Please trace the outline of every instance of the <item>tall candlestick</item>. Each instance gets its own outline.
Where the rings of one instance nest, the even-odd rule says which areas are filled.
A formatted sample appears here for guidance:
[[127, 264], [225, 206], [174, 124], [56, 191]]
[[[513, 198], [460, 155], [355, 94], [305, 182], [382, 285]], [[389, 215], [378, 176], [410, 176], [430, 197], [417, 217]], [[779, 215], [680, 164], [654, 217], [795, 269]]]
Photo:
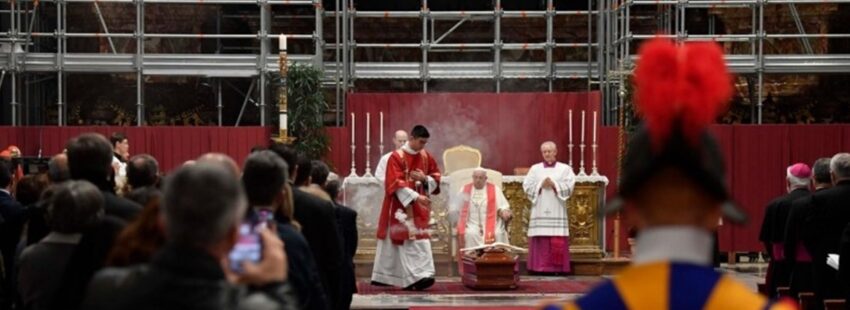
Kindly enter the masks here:
[[568, 123], [569, 129], [569, 143], [572, 144], [573, 134], [573, 122], [572, 124], [573, 118], [573, 112], [571, 108], [569, 111], [569, 125]]
[[582, 112], [581, 121], [581, 143], [584, 144], [585, 140], [585, 112], [587, 112], [583, 110]]
[[592, 141], [594, 145], [597, 144], [597, 111], [594, 111], [593, 114], [593, 141]]
[[586, 111], [582, 109], [581, 126], [581, 131], [580, 154], [580, 163], [579, 176], [586, 176], [585, 167], [585, 138]]
[[371, 125], [370, 124], [370, 114], [368, 111], [366, 114], [366, 121], [367, 119], [366, 128], [366, 147], [365, 145], [366, 153], [366, 168], [365, 172], [364, 177], [370, 177], [372, 176], [371, 171], [370, 156], [371, 158], [370, 129]]
[[284, 34], [280, 34], [279, 37], [279, 50], [282, 51], [286, 51], [287, 49], [287, 36]]
[[380, 154], [384, 154], [384, 120], [383, 113], [381, 110], [380, 115], [380, 139], [379, 150]]
[[351, 171], [349, 177], [349, 178], [353, 177], [357, 177], [356, 171], [355, 158], [355, 151], [356, 147], [355, 140], [356, 139], [355, 132], [355, 115], [352, 111], [351, 116], [351, 152]]
[[573, 139], [573, 112], [571, 108], [569, 111], [568, 127], [569, 127], [568, 147], [568, 151], [569, 157], [568, 164], [572, 169], [573, 167], [573, 146], [574, 148]]
[[597, 137], [597, 111], [593, 111], [593, 130], [592, 153], [592, 171], [591, 176], [598, 176], [597, 155], [598, 142]]
[[380, 113], [379, 111], [380, 123], [380, 129], [379, 133], [380, 135], [379, 137], [380, 145], [383, 145], [384, 133], [384, 115], [382, 111]]

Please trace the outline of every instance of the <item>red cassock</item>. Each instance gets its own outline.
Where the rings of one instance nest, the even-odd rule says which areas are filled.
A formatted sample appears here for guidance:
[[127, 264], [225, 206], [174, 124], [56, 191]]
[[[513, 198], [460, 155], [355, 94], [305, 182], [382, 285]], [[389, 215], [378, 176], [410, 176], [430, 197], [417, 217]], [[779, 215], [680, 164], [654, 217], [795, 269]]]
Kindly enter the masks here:
[[[377, 232], [377, 238], [382, 240], [387, 237], [387, 231], [389, 227], [391, 241], [397, 245], [403, 244], [405, 240], [420, 239], [429, 239], [428, 229], [430, 218], [430, 208], [419, 204], [415, 201], [411, 203], [412, 212], [407, 212], [401, 202], [396, 195], [396, 191], [402, 188], [409, 188], [415, 191], [420, 195], [439, 194], [439, 186], [441, 175], [436, 162], [432, 156], [423, 150], [414, 155], [399, 149], [392, 154], [388, 160], [385, 183], [385, 195], [379, 220]], [[406, 225], [394, 217], [398, 209], [408, 214], [408, 221], [412, 213], [414, 226], [419, 231], [411, 233]], [[417, 170], [432, 178], [436, 183], [437, 188], [432, 189], [428, 188], [427, 181], [417, 182], [411, 178], [410, 173]]]

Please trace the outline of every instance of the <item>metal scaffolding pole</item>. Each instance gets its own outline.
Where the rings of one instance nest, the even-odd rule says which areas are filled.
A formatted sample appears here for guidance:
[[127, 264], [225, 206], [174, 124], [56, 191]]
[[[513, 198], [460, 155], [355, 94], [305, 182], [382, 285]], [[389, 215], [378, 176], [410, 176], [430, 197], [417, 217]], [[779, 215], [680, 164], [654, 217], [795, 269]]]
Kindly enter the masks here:
[[258, 68], [260, 97], [259, 110], [260, 108], [260, 126], [265, 126], [266, 124], [267, 76], [267, 59], [269, 47], [268, 44], [268, 35], [270, 28], [270, 12], [268, 3], [261, 2], [259, 3], [260, 15], [260, 56], [258, 59]]
[[758, 77], [758, 82], [757, 123], [762, 124], [763, 98], [763, 91], [764, 83], [763, 79], [764, 71], [764, 52], [763, 48], [765, 31], [764, 30], [764, 0], [758, 0], [759, 12], [759, 24], [758, 31], [759, 35], [758, 40], [758, 64], [756, 70]]
[[341, 126], [344, 114], [341, 95], [340, 82], [340, 69], [341, 65], [340, 58], [340, 18], [339, 14], [340, 10], [340, 0], [335, 0], [334, 14], [335, 26], [335, 43], [334, 47], [335, 53], [335, 72], [334, 76], [336, 107], [337, 110], [336, 121], [337, 126]]
[[65, 15], [62, 12], [65, 5], [64, 2], [56, 2], [57, 18], [57, 51], [56, 55], [57, 85], [57, 126], [63, 126], [67, 124], [67, 116], [64, 109], [65, 105], [64, 89], [65, 85], [63, 60], [65, 59], [62, 56], [65, 52], [63, 48], [65, 31], [64, 24]]
[[[593, 77], [592, 72], [592, 48], [592, 40], [593, 36], [592, 31], [592, 12], [591, 14], [592, 6], [592, 0], [588, 0], [587, 5], [588, 3], [587, 26], [587, 34], [588, 38], [587, 42], [588, 46], [587, 53], [587, 72], [588, 70], [587, 79], [587, 91], [590, 92], [592, 88], [591, 82]], [[602, 117], [602, 123], [605, 124], [604, 115]]]
[[350, 6], [348, 11], [355, 13], [355, 14], [349, 14], [349, 33], [348, 37], [349, 47], [349, 58], [350, 62], [348, 67], [349, 71], [349, 81], [351, 89], [346, 88], [350, 92], [354, 88], [356, 77], [356, 67], [353, 63], [356, 61], [355, 54], [355, 50], [357, 46], [356, 39], [355, 41], [354, 23], [356, 13], [356, 9], [354, 5], [354, 0], [348, 0]]
[[321, 0], [315, 0], [314, 7], [315, 5], [315, 30], [314, 35], [315, 53], [315, 57], [314, 68], [324, 68], [324, 48], [323, 21], [324, 9], [322, 5]]
[[113, 54], [117, 54], [117, 51], [115, 47], [114, 43], [112, 39], [109, 35], [109, 30], [102, 13], [98, 4], [98, 2], [93, 2], [93, 5], [95, 9], [95, 11], [104, 33], [105, 34], [111, 49], [113, 53]]
[[349, 50], [348, 30], [349, 26], [348, 19], [349, 10], [348, 9], [348, 0], [342, 0], [342, 53], [343, 57], [342, 62], [342, 87], [343, 109], [347, 108], [347, 102], [349, 66], [350, 66], [348, 48]]
[[12, 126], [16, 126], [18, 124], [17, 109], [18, 104], [17, 99], [17, 73], [18, 67], [17, 62], [18, 33], [18, 29], [16, 21], [17, 7], [17, 3], [14, 1], [10, 1], [10, 26], [9, 30], [10, 34], [10, 61], [11, 77], [10, 81], [11, 97], [10, 105], [11, 107], [11, 122]]
[[11, 75], [10, 85], [11, 91], [11, 115], [12, 119], [11, 124], [13, 126], [17, 126], [18, 122], [17, 107], [19, 103], [17, 101], [17, 72], [12, 70]]
[[136, 52], [136, 88], [137, 126], [143, 126], [145, 122], [144, 95], [144, 51], [144, 26], [144, 15], [145, 5], [143, 0], [137, 0], [136, 5], [136, 31], [135, 31], [137, 47]]
[[[427, 0], [421, 0], [421, 11], [420, 13], [422, 25], [421, 51], [422, 55], [421, 68], [420, 70], [421, 74], [422, 90], [424, 94], [428, 92], [429, 75], [428, 70], [428, 52], [431, 43], [437, 43], [441, 38], [434, 42], [429, 42], [428, 35], [428, 28], [429, 12]], [[451, 30], [445, 34], [448, 35], [451, 31]]]
[[503, 11], [502, 9], [501, 0], [495, 0], [495, 6], [494, 10], [495, 14], [494, 23], [494, 41], [493, 48], [494, 54], [493, 73], [495, 84], [496, 93], [501, 93], [501, 82], [503, 78], [502, 71], [501, 53], [503, 46], [503, 42], [501, 36], [501, 20]]
[[217, 79], [217, 85], [216, 89], [217, 93], [217, 113], [218, 127], [222, 127], [223, 125], [223, 105], [222, 88], [222, 84], [221, 79]]
[[[788, 4], [790, 12], [798, 31], [802, 35], [806, 35], [806, 32], [804, 26], [801, 21], [800, 17], [795, 4]], [[809, 41], [806, 37], [800, 37], [800, 42], [802, 46], [804, 51], [808, 54], [814, 54], [813, 49]]]
[[554, 71], [553, 62], [553, 55], [554, 41], [553, 37], [554, 9], [553, 0], [547, 0], [547, 9], [545, 17], [546, 19], [546, 43], [545, 47], [546, 59], [546, 76], [548, 87], [548, 91], [553, 92]]

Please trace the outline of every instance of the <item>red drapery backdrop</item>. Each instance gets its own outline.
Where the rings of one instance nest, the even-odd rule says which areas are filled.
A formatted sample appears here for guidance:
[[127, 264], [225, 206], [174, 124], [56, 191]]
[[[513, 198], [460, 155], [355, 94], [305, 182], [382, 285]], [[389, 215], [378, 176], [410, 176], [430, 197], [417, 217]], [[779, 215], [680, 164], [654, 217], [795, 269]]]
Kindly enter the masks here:
[[0, 127], [0, 147], [4, 148], [8, 145], [17, 145], [25, 156], [37, 156], [40, 149], [42, 156], [49, 157], [62, 151], [69, 139], [82, 133], [93, 132], [102, 134], [108, 138], [114, 132], [124, 132], [128, 137], [131, 154], [147, 153], [153, 155], [158, 161], [163, 171], [168, 171], [188, 160], [196, 158], [200, 155], [209, 152], [220, 152], [228, 155], [241, 164], [254, 145], [267, 145], [270, 137], [270, 129], [261, 127], [239, 127], [235, 128], [217, 127]]
[[[393, 150], [392, 135], [398, 128], [408, 131], [416, 124], [426, 125], [432, 137], [426, 147], [442, 165], [442, 153], [445, 149], [462, 144], [481, 150], [483, 157], [483, 166], [511, 175], [515, 167], [527, 167], [541, 159], [537, 150], [543, 141], [551, 140], [558, 144], [561, 160], [567, 162], [568, 126], [568, 111], [573, 110], [574, 165], [579, 166], [579, 142], [581, 131], [581, 111], [586, 111], [585, 133], [588, 145], [585, 151], [587, 160], [585, 165], [590, 166], [592, 125], [592, 113], [599, 110], [600, 96], [598, 92], [578, 92], [574, 93], [431, 93], [356, 93], [348, 95], [348, 108], [346, 120], [350, 136], [352, 112], [355, 118], [356, 160], [357, 175], [363, 175], [366, 167], [366, 116], [370, 115], [369, 130], [371, 153], [369, 159], [373, 171], [380, 157], [380, 112], [384, 113], [384, 153]], [[348, 158], [346, 174], [350, 171], [350, 143], [347, 147]]]

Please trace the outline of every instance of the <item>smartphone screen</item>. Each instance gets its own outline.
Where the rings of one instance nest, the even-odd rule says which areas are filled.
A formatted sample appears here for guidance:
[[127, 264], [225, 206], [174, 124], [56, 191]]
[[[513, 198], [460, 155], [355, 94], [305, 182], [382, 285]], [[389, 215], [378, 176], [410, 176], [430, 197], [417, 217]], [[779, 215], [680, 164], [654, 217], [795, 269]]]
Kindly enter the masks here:
[[241, 224], [239, 228], [239, 237], [237, 242], [229, 254], [230, 268], [237, 273], [243, 272], [241, 267], [243, 262], [251, 262], [256, 263], [261, 260], [262, 248], [261, 239], [256, 226], [249, 221]]

